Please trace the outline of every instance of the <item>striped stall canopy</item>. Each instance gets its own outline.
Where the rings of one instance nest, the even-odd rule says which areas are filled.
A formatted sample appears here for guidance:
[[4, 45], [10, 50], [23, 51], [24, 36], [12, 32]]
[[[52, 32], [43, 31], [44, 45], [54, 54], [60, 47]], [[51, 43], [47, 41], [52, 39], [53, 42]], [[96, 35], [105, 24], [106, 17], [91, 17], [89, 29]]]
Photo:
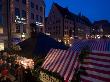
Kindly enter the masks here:
[[81, 77], [82, 82], [110, 82], [110, 53], [105, 53], [107, 54], [96, 52], [92, 52], [94, 53], [90, 53], [90, 55], [84, 59], [84, 63], [80, 66], [84, 68], [85, 68], [86, 74], [83, 74], [82, 72]]
[[[108, 39], [104, 40], [104, 39], [100, 40], [77, 40], [72, 47], [68, 50], [52, 49], [50, 50], [48, 54], [45, 58], [45, 60], [42, 66], [42, 68], [48, 70], [48, 71], [57, 73], [62, 77], [63, 77], [66, 82], [68, 82], [72, 80], [76, 76], [74, 76], [77, 70], [76, 69], [80, 68], [78, 69], [84, 68], [85, 72], [86, 73], [80, 73], [81, 82], [110, 82], [110, 40]], [[89, 46], [89, 47], [91, 51], [92, 52], [89, 52], [88, 56], [84, 58], [84, 62], [83, 64], [79, 64], [81, 63], [77, 61], [79, 60], [77, 60], [80, 54], [81, 49], [82, 49], [87, 46]]]
[[69, 51], [65, 50], [55, 49], [51, 49], [47, 56], [46, 57], [46, 58], [42, 66], [42, 68], [48, 70], [48, 71], [58, 73], [62, 78], [63, 76], [64, 80], [72, 80], [72, 79], [74, 75], [75, 69], [78, 65], [77, 59], [79, 55], [79, 53], [77, 52], [75, 52], [68, 50]]
[[88, 47], [91, 51], [95, 51], [106, 52], [110, 52], [110, 39], [102, 39], [98, 40], [94, 39], [95, 40], [80, 40], [74, 41], [73, 45], [72, 46], [69, 50], [77, 51], [81, 51], [83, 48], [88, 46]]

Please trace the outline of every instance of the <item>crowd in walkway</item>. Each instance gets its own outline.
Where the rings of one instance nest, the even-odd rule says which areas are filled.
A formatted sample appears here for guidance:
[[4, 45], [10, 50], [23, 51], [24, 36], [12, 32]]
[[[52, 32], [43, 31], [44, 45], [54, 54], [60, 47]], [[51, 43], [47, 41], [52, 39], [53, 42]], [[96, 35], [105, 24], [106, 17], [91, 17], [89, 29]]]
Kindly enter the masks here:
[[0, 82], [35, 82], [35, 79], [33, 75], [32, 74], [30, 67], [24, 68], [21, 63], [20, 65], [17, 61], [16, 63], [16, 58], [19, 56], [15, 54], [13, 55], [6, 52], [0, 52]]

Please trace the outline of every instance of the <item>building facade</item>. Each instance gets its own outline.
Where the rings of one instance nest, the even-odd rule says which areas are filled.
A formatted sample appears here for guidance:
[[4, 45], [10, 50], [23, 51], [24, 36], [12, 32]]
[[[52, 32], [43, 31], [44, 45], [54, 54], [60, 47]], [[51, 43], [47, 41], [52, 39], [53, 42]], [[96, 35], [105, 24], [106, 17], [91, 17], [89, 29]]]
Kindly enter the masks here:
[[23, 39], [21, 40], [28, 38], [30, 35], [31, 29], [30, 24], [35, 24], [37, 29], [40, 31], [38, 32], [43, 32], [43, 34], [45, 29], [44, 26], [45, 10], [45, 5], [43, 0], [10, 0], [10, 13], [11, 29], [12, 29], [11, 31], [12, 37], [15, 37], [12, 39], [16, 40], [17, 38], [17, 40], [21, 39], [19, 40]]
[[60, 6], [56, 3], [53, 3], [52, 7], [48, 16], [46, 19], [46, 33], [55, 39], [61, 42], [62, 41], [66, 44], [71, 46], [71, 44], [73, 41], [74, 37], [77, 37], [81, 39], [85, 38], [87, 38], [85, 37], [90, 35], [90, 25], [89, 27], [90, 23], [89, 20], [85, 17], [86, 16], [76, 15], [68, 10], [68, 8], [64, 8]]
[[[44, 26], [45, 12], [45, 5], [44, 0], [0, 0], [0, 27], [2, 26], [3, 30], [4, 31], [3, 34], [6, 34], [8, 38], [8, 39], [6, 40], [11, 42], [7, 42], [11, 44], [11, 43], [15, 44], [25, 39], [30, 37], [31, 28], [31, 24], [35, 24], [37, 29], [39, 32], [43, 32], [44, 34], [45, 30]], [[1, 32], [1, 28], [0, 28], [0, 32]]]

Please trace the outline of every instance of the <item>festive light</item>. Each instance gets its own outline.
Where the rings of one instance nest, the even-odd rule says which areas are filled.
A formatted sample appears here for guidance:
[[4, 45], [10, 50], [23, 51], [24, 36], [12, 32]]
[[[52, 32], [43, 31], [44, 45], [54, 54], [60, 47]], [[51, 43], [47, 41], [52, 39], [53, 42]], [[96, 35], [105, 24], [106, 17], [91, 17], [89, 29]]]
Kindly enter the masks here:
[[17, 58], [16, 62], [20, 65], [22, 65], [25, 69], [28, 68], [33, 69], [34, 67], [34, 61], [32, 59], [28, 59], [24, 57], [17, 57]]

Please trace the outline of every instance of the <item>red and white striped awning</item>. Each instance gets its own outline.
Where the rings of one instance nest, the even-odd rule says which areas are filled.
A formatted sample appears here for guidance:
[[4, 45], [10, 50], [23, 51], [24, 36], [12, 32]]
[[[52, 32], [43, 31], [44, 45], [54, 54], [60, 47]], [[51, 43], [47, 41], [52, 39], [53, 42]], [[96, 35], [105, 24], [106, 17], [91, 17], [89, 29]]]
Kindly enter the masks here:
[[77, 52], [75, 52], [68, 50], [69, 51], [57, 49], [51, 49], [48, 55], [47, 55], [45, 60], [42, 66], [42, 68], [48, 70], [52, 72], [56, 72], [57, 73], [66, 80], [71, 80], [73, 77], [75, 70], [75, 69], [78, 65], [77, 59], [79, 55], [79, 53]]
[[95, 51], [106, 52], [110, 52], [110, 39], [103, 39], [97, 40], [99, 39], [95, 40], [97, 39], [93, 40], [88, 40], [84, 39], [86, 40], [75, 40], [72, 46], [69, 50], [76, 51], [81, 51], [84, 47], [88, 46], [91, 51]]
[[81, 74], [81, 78], [82, 82], [110, 82], [110, 53], [108, 54], [93, 52], [94, 53], [90, 53], [89, 57], [85, 58], [84, 60], [84, 64], [81, 66], [85, 68], [87, 74], [85, 75]]
[[[47, 70], [53, 72], [57, 73], [67, 81], [71, 81], [74, 77], [75, 69], [77, 69], [79, 66], [78, 60], [77, 60], [81, 50], [80, 49], [81, 49], [87, 45], [89, 45], [89, 46], [92, 51], [92, 52], [89, 53], [88, 58], [87, 56], [84, 60], [84, 64], [81, 65], [81, 67], [85, 68], [87, 74], [85, 75], [81, 74], [81, 81], [84, 82], [110, 82], [110, 51], [109, 53], [110, 47], [110, 40], [88, 40], [90, 41], [86, 40], [82, 41], [79, 40], [75, 45], [74, 44], [72, 48], [68, 50], [52, 49], [50, 50], [48, 54], [45, 58], [45, 60], [42, 66], [42, 68]], [[79, 45], [81, 47], [78, 47]], [[81, 45], [82, 44], [83, 44], [83, 46]], [[76, 48], [80, 48], [78, 49]], [[84, 44], [83, 43], [84, 41]], [[81, 44], [80, 43], [81, 42]]]

